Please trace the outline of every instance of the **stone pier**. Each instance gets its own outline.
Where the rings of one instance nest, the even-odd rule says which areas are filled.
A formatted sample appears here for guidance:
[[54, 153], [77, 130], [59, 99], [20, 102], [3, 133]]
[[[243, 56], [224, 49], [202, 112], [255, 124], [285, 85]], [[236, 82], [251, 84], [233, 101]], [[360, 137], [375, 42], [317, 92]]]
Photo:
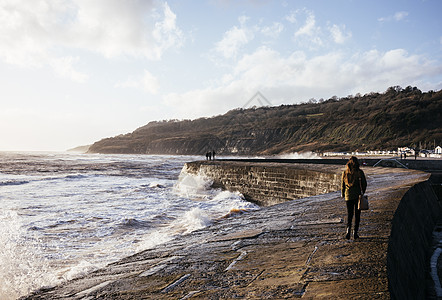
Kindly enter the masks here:
[[[435, 295], [425, 289], [428, 279], [430, 248], [431, 232], [441, 215], [441, 207], [428, 181], [430, 174], [414, 170], [364, 167], [369, 182], [367, 191], [370, 201], [370, 210], [362, 212], [360, 233], [361, 239], [344, 240], [346, 206], [338, 191], [340, 175], [343, 165], [309, 165], [277, 164], [270, 162], [240, 162], [216, 161], [187, 164], [187, 171], [211, 177], [215, 186], [241, 191], [252, 201], [265, 205], [260, 210], [230, 215], [217, 221], [212, 225], [109, 265], [105, 268], [58, 286], [35, 292], [23, 299], [283, 299], [287, 298], [324, 299], [416, 299]], [[425, 267], [412, 269], [422, 263]], [[325, 193], [318, 196], [314, 190]]]

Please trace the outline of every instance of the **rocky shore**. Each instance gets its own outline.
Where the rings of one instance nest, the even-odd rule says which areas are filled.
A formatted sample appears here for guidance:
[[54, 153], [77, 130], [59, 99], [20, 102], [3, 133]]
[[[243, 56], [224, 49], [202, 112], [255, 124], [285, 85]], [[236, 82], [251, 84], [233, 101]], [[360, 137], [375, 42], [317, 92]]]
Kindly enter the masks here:
[[[393, 218], [401, 200], [410, 188], [428, 179], [430, 174], [415, 170], [367, 167], [363, 168], [368, 178], [368, 195], [370, 199], [370, 210], [362, 212], [359, 240], [347, 240], [343, 238], [345, 227], [345, 205], [339, 191], [295, 200], [263, 208], [253, 212], [239, 212], [216, 221], [213, 225], [117, 262], [84, 277], [69, 281], [59, 286], [42, 289], [22, 299], [233, 299], [237, 298], [258, 299], [282, 299], [286, 298], [327, 299], [351, 298], [368, 299], [390, 299], [387, 258]], [[334, 166], [336, 174], [342, 171], [342, 166]]]

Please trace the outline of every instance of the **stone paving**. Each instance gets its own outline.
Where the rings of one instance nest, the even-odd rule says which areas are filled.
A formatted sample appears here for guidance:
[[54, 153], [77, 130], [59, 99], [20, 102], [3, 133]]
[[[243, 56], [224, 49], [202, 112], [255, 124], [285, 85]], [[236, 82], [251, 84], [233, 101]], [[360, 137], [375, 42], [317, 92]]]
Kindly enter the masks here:
[[[345, 225], [344, 220], [346, 213], [344, 200], [340, 198], [340, 191], [287, 202], [252, 212], [240, 213], [219, 220], [211, 226], [122, 260], [81, 278], [67, 282], [62, 285], [33, 293], [23, 299], [234, 299], [238, 298], [255, 299], [283, 299], [287, 298], [322, 299], [389, 299], [386, 263], [388, 242], [393, 215], [401, 198], [411, 186], [428, 178], [429, 174], [414, 170], [379, 168], [364, 168], [369, 183], [367, 193], [370, 200], [370, 210], [362, 212], [360, 234], [361, 238], [357, 240], [344, 240]], [[340, 170], [342, 166], [335, 166]]]

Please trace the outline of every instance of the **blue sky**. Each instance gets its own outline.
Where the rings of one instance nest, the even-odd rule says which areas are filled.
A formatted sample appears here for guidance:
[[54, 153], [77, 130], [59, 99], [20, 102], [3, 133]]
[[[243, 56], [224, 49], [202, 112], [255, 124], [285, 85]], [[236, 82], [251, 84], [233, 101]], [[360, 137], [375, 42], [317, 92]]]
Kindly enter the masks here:
[[130, 0], [0, 0], [0, 150], [39, 150], [60, 151], [80, 145], [90, 144], [102, 138], [129, 132], [154, 120], [173, 119], [191, 119], [222, 114], [231, 109], [243, 107], [256, 92], [260, 91], [272, 105], [291, 104], [335, 96], [342, 97], [358, 93], [383, 92], [391, 85], [416, 86], [424, 91], [442, 89], [442, 1], [438, 0], [390, 1], [323, 0], [287, 1], [245, 0], [186, 0], [166, 1]]

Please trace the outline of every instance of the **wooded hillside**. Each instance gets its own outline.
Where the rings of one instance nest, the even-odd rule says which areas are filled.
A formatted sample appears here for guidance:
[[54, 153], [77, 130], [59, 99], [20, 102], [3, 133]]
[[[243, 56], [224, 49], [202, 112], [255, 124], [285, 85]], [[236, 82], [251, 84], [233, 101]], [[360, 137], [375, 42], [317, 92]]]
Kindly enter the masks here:
[[301, 151], [338, 151], [391, 150], [401, 146], [417, 147], [442, 143], [442, 91], [431, 91], [423, 93], [416, 87], [403, 88], [395, 86], [382, 93], [372, 93], [341, 98], [333, 97], [327, 100], [310, 100], [309, 103], [232, 110], [223, 115], [193, 120], [151, 122], [131, 133], [101, 140], [91, 146], [88, 152], [97, 153], [160, 154], [189, 154], [202, 155], [206, 152], [214, 150], [219, 154], [237, 154], [241, 155], [274, 154]]

